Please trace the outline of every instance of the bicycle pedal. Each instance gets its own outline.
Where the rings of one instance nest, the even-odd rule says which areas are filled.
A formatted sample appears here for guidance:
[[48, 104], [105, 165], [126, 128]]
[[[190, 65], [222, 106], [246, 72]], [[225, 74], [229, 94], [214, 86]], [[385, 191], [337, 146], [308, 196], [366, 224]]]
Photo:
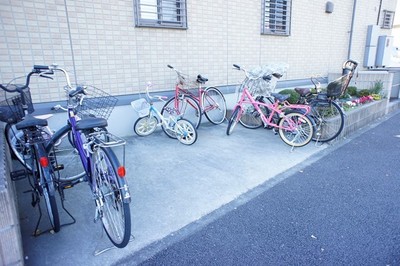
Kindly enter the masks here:
[[75, 184], [70, 183], [68, 184], [62, 184], [61, 187], [63, 189], [69, 189], [75, 186], [73, 185]]
[[19, 169], [21, 170], [17, 170], [10, 172], [10, 176], [12, 181], [22, 180], [22, 179], [26, 178], [28, 173], [27, 173], [26, 169]]
[[54, 165], [54, 169], [55, 171], [59, 171], [64, 169], [64, 165], [62, 164], [58, 165]]

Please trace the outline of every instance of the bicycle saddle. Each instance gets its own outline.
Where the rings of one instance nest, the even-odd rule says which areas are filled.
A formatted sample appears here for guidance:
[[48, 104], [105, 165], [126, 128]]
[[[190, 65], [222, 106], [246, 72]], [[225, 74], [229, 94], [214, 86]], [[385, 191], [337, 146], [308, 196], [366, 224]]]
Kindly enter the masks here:
[[44, 119], [42, 119], [36, 118], [29, 114], [27, 115], [26, 115], [22, 121], [16, 124], [16, 128], [19, 130], [27, 129], [28, 128], [38, 126], [46, 126], [48, 125], [48, 121]]
[[89, 117], [91, 118], [86, 118], [78, 121], [76, 127], [77, 130], [81, 130], [90, 129], [97, 127], [106, 127], [108, 124], [106, 119], [102, 118], [94, 117]]
[[207, 78], [203, 77], [199, 74], [197, 77], [197, 80], [195, 80], [199, 83], [205, 84], [208, 80]]
[[283, 94], [275, 93], [271, 93], [272, 96], [280, 102], [282, 102], [288, 99], [291, 96], [288, 94]]
[[311, 92], [312, 91], [308, 88], [295, 88], [294, 90], [302, 96], [305, 96]]

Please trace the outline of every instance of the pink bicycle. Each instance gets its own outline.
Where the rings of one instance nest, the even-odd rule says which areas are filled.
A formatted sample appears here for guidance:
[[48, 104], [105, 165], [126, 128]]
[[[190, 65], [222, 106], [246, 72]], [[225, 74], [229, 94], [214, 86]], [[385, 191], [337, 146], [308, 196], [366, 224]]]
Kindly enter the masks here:
[[[208, 79], [200, 75], [198, 75], [195, 81], [190, 81], [187, 76], [169, 64], [168, 67], [174, 70], [177, 75], [177, 80], [175, 88], [175, 95], [167, 101], [160, 113], [166, 117], [172, 115], [186, 119], [192, 123], [197, 129], [201, 122], [202, 113], [204, 114], [209, 121], [214, 124], [220, 124], [225, 121], [227, 107], [225, 99], [222, 93], [215, 87], [203, 87], [208, 80]], [[194, 88], [197, 87], [197, 89], [192, 90], [189, 88]]]
[[[230, 135], [236, 125], [240, 120], [242, 116], [251, 116], [262, 121], [265, 127], [269, 127], [277, 130], [283, 142], [293, 147], [300, 147], [309, 143], [312, 139], [314, 131], [314, 124], [310, 118], [306, 116], [311, 110], [310, 106], [298, 104], [290, 104], [287, 100], [289, 96], [271, 92], [269, 96], [259, 96], [254, 99], [247, 87], [244, 87], [242, 91], [240, 99], [234, 108], [231, 116], [228, 122], [227, 135]], [[244, 71], [247, 77], [251, 78], [246, 70], [237, 65], [233, 65], [235, 69]], [[269, 103], [264, 102], [264, 97], [268, 97]], [[268, 79], [268, 76], [256, 77], [261, 78]]]

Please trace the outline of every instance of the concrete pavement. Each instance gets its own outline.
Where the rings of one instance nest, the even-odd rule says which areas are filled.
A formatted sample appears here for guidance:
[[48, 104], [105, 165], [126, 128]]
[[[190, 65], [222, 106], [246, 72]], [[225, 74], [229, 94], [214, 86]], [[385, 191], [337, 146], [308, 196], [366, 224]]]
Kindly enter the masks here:
[[[126, 149], [127, 176], [132, 195], [131, 211], [133, 240], [123, 249], [111, 249], [96, 256], [95, 254], [108, 248], [111, 244], [102, 229], [100, 223], [94, 224], [94, 205], [90, 197], [89, 189], [86, 184], [80, 184], [73, 188], [65, 191], [65, 207], [76, 219], [76, 223], [62, 227], [60, 232], [56, 234], [47, 233], [37, 237], [31, 236], [38, 218], [37, 210], [30, 205], [30, 193], [22, 193], [28, 188], [27, 180], [17, 181], [17, 191], [20, 208], [21, 225], [26, 265], [109, 265], [129, 255], [136, 254], [140, 256], [142, 250], [153, 243], [166, 237], [172, 237], [183, 228], [196, 223], [203, 217], [215, 211], [244, 194], [267, 182], [273, 183], [274, 177], [290, 169], [307, 165], [308, 160], [328, 147], [328, 145], [317, 146], [313, 143], [301, 148], [297, 148], [292, 152], [290, 147], [283, 143], [280, 138], [271, 131], [266, 129], [250, 130], [237, 125], [231, 136], [225, 135], [227, 124], [214, 125], [204, 122], [198, 130], [198, 140], [193, 146], [187, 146], [167, 137], [160, 128], [153, 134], [147, 137], [128, 136]], [[67, 223], [72, 221], [64, 211], [60, 211], [62, 223]], [[41, 229], [46, 229], [47, 217], [43, 216]]]

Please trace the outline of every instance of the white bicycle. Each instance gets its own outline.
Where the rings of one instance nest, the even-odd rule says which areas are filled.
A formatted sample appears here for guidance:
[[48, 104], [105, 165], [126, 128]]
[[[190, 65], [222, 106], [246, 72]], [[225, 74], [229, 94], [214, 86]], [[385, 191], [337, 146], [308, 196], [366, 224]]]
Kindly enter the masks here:
[[170, 112], [168, 117], [163, 116], [153, 104], [153, 99], [155, 98], [159, 101], [165, 101], [168, 97], [160, 96], [152, 96], [148, 93], [152, 83], [148, 83], [146, 90], [147, 99], [141, 98], [131, 102], [131, 105], [135, 111], [139, 114], [139, 119], [137, 119], [134, 125], [134, 131], [139, 136], [147, 136], [153, 133], [156, 129], [158, 125], [161, 125], [162, 129], [169, 138], [177, 138], [182, 144], [191, 145], [195, 143], [197, 139], [197, 132], [192, 123], [185, 119], [179, 118], [173, 115], [173, 110], [168, 111], [164, 108], [164, 112]]

